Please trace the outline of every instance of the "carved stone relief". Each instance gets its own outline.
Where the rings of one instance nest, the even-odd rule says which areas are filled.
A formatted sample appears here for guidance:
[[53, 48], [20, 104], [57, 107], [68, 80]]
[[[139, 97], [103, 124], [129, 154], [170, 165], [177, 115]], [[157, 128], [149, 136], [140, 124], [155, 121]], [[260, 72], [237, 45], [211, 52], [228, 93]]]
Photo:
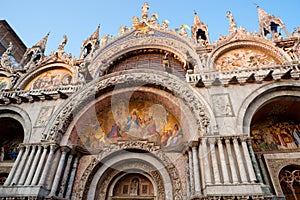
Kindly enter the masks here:
[[45, 106], [43, 107], [42, 107], [40, 111], [37, 119], [35, 125], [35, 127], [45, 127], [53, 111], [55, 106]]
[[230, 117], [234, 116], [234, 114], [231, 101], [229, 95], [230, 94], [216, 94], [212, 95], [212, 101], [214, 106], [214, 112], [216, 117], [224, 117], [222, 116]]

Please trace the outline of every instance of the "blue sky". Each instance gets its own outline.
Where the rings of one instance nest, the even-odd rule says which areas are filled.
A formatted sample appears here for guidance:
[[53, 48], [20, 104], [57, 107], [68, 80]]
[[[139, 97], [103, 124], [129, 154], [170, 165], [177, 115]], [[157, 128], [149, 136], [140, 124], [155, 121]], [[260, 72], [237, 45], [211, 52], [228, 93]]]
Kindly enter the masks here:
[[[43, 1], [39, 0], [17, 1], [6, 1], [2, 0], [1, 4], [0, 19], [5, 19], [16, 32], [28, 48], [36, 43], [50, 31], [46, 52], [47, 56], [51, 51], [55, 51], [62, 40], [65, 33], [68, 38], [68, 42], [65, 48], [66, 52], [78, 57], [83, 40], [87, 39], [96, 29], [99, 23], [101, 25], [100, 32], [100, 37], [106, 34], [117, 36], [118, 30], [121, 25], [125, 25], [131, 28], [131, 17], [136, 16], [141, 17], [141, 7], [145, 1], [137, 0], [59, 0]], [[201, 20], [206, 24], [208, 24], [210, 39], [212, 41], [216, 40], [220, 34], [227, 35], [229, 24], [226, 15], [226, 11], [231, 11], [238, 26], [241, 26], [252, 32], [259, 31], [257, 11], [255, 4], [257, 4], [271, 15], [279, 16], [285, 24], [288, 32], [292, 32], [294, 28], [300, 26], [300, 0], [174, 0], [170, 1], [164, 0], [148, 0], [150, 7], [149, 14], [158, 13], [158, 21], [161, 22], [166, 19], [171, 22], [169, 25], [170, 29], [178, 28], [182, 24], [192, 25], [193, 21], [193, 12], [196, 10]]]

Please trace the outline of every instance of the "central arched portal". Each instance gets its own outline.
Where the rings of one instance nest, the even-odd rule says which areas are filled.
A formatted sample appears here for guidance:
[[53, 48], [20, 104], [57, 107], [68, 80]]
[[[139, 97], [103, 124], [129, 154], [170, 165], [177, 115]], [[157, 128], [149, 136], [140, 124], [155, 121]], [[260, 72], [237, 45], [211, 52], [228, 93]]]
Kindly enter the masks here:
[[94, 161], [97, 162], [87, 177], [89, 177], [84, 188], [86, 196], [82, 197], [86, 199], [95, 199], [100, 200], [104, 199], [113, 200], [124, 199], [133, 200], [137, 199], [156, 200], [163, 200], [174, 199], [175, 196], [180, 194], [180, 182], [178, 185], [178, 176], [173, 164], [162, 160], [155, 155], [153, 153], [138, 149], [127, 149], [125, 150], [119, 150], [107, 156], [100, 161]]

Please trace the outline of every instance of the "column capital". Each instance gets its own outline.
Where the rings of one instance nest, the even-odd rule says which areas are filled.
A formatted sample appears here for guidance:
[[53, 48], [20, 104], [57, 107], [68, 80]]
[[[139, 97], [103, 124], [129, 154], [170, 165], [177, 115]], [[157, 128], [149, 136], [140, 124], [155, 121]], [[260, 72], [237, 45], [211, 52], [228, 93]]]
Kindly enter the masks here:
[[208, 138], [209, 145], [210, 144], [216, 144], [216, 138]]
[[56, 150], [59, 146], [56, 144], [50, 144], [50, 150], [54, 152], [55, 150], [56, 152]]
[[225, 139], [223, 137], [219, 137], [218, 139], [217, 137], [217, 142], [220, 144], [222, 144], [222, 141]]
[[198, 141], [191, 141], [189, 144], [189, 145], [192, 149], [194, 147], [198, 147], [199, 143]]
[[67, 146], [62, 146], [60, 147], [62, 152], [66, 152], [66, 153], [71, 151], [71, 148]]

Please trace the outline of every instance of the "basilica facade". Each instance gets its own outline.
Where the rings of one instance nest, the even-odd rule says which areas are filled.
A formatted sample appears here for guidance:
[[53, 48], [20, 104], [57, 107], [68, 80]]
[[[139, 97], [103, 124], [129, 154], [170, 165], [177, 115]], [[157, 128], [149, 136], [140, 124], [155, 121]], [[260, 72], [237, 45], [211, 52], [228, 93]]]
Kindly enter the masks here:
[[190, 29], [186, 24], [171, 31], [167, 20], [159, 21], [156, 14], [151, 14], [148, 3], [143, 3], [140, 16], [132, 16], [132, 27], [120, 26], [118, 36], [99, 36], [100, 26], [82, 44], [80, 56], [75, 58], [63, 50], [69, 38], [63, 36], [62, 41], [50, 55], [44, 54], [49, 33], [25, 52], [19, 59], [14, 59], [14, 41], [8, 44], [1, 56], [0, 75], [0, 146], [0, 199], [6, 200], [17, 199], [138, 200], [243, 199], [300, 199], [300, 82], [300, 27], [292, 33], [288, 32], [280, 18], [272, 16], [257, 5], [260, 30], [253, 33], [236, 24], [233, 14], [229, 11], [223, 15], [228, 18], [228, 34], [220, 37], [217, 41], [210, 41], [208, 25], [202, 22], [196, 12]]

